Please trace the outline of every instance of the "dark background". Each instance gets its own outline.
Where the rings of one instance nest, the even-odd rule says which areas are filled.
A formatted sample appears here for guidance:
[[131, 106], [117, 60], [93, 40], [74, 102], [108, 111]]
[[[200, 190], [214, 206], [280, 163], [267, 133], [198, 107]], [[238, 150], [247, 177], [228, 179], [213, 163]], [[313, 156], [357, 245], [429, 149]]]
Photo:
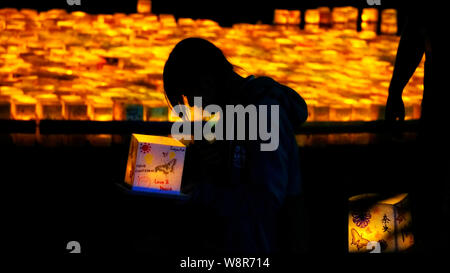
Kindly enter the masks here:
[[[176, 253], [194, 246], [179, 244], [191, 235], [185, 227], [194, 216], [186, 214], [187, 210], [181, 201], [152, 197], [129, 195], [116, 185], [123, 181], [129, 144], [129, 135], [115, 136], [121, 140], [106, 147], [97, 147], [83, 140], [84, 136], [73, 134], [56, 136], [63, 142], [78, 139], [70, 145], [54, 145], [50, 147], [33, 143], [26, 146], [14, 145], [10, 135], [1, 135], [0, 149], [4, 160], [0, 168], [4, 189], [2, 193], [5, 201], [6, 225], [10, 233], [4, 232], [14, 245], [8, 251], [19, 255], [65, 254], [67, 241], [75, 240], [81, 243], [83, 254], [96, 257], [111, 255], [143, 254], [154, 259], [159, 256], [170, 259]], [[318, 145], [300, 148], [301, 166], [309, 227], [309, 253], [314, 256], [327, 257], [347, 257], [347, 200], [350, 195], [369, 192], [388, 193], [410, 192], [410, 186], [420, 181], [420, 166], [417, 154], [417, 146], [414, 140], [394, 140], [387, 138], [370, 145]]]

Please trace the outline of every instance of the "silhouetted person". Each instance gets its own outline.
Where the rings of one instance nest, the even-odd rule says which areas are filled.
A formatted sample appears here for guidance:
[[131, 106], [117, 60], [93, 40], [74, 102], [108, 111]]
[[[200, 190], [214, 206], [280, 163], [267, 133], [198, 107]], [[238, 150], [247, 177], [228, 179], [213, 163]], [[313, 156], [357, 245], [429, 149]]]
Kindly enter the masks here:
[[[445, 8], [434, 5], [438, 2], [421, 2], [418, 7], [413, 6], [409, 7], [409, 17], [401, 35], [392, 79], [390, 84], [385, 116], [387, 122], [392, 125], [405, 119], [405, 111], [402, 96], [402, 92], [425, 53], [424, 89], [419, 132], [418, 136], [420, 148], [417, 154], [417, 160], [420, 160], [422, 175], [419, 182], [413, 186], [413, 210], [415, 218], [416, 234], [416, 241], [418, 250], [424, 252], [448, 251], [448, 245], [444, 243], [448, 236], [449, 231], [448, 222], [448, 208], [449, 182], [450, 178], [449, 143], [450, 92], [448, 82], [449, 76], [449, 44], [447, 39], [448, 15], [444, 14]], [[435, 223], [439, 223], [436, 227]]]
[[[225, 112], [225, 105], [279, 105], [279, 147], [272, 151], [260, 151], [261, 139], [238, 141], [234, 140], [196, 141], [188, 147], [185, 162], [185, 170], [183, 177], [182, 191], [190, 193], [192, 203], [195, 207], [187, 217], [190, 221], [196, 221], [191, 234], [193, 242], [201, 253], [242, 253], [265, 254], [278, 252], [284, 243], [278, 234], [289, 233], [286, 227], [292, 227], [292, 223], [281, 226], [280, 215], [291, 209], [287, 203], [294, 202], [301, 192], [300, 164], [297, 145], [294, 133], [307, 118], [307, 107], [305, 101], [293, 90], [267, 77], [243, 77], [236, 73], [233, 66], [226, 58], [220, 49], [208, 41], [200, 38], [188, 38], [178, 43], [171, 53], [165, 65], [163, 75], [165, 92], [172, 106], [183, 104], [183, 95], [187, 98], [190, 106], [194, 105], [194, 97], [202, 97], [203, 107], [212, 104], [219, 105]], [[270, 126], [270, 117], [267, 125]], [[226, 119], [225, 114], [221, 118]]]

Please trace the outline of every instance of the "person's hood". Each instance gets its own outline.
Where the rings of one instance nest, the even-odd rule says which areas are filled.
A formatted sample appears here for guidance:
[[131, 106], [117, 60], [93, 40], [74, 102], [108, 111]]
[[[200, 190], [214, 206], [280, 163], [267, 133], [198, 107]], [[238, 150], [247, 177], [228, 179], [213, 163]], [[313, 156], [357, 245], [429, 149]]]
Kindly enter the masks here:
[[248, 102], [261, 105], [270, 103], [272, 106], [274, 100], [277, 101], [281, 108], [286, 112], [294, 130], [294, 131], [298, 131], [301, 126], [306, 120], [308, 116], [307, 106], [304, 100], [297, 92], [290, 88], [279, 83], [268, 77], [259, 77], [249, 76], [244, 84], [244, 88], [248, 95]]

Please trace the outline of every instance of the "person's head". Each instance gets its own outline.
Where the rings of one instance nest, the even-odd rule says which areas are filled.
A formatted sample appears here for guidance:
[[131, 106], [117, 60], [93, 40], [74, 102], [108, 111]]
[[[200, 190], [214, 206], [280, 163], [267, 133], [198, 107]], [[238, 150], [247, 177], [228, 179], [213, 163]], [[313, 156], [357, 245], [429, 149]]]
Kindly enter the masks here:
[[199, 38], [188, 38], [179, 42], [174, 48], [170, 54], [164, 68], [163, 74], [164, 88], [168, 99], [171, 105], [183, 104], [183, 95], [187, 98], [190, 105], [192, 106], [194, 97], [202, 97], [203, 105], [216, 104], [221, 104], [225, 102], [226, 97], [231, 95], [230, 85], [236, 74], [233, 69], [233, 65], [228, 61], [221, 50], [209, 41]]

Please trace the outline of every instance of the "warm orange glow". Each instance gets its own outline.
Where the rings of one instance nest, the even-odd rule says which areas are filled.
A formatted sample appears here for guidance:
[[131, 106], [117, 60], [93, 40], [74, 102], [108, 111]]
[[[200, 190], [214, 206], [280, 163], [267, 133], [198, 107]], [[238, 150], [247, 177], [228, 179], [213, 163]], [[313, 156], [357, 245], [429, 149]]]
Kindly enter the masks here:
[[396, 34], [397, 32], [397, 11], [394, 9], [386, 9], [382, 11], [381, 16], [381, 32], [387, 34]]
[[21, 120], [26, 120], [35, 119], [36, 117], [36, 99], [30, 96], [24, 95], [14, 95], [12, 98], [12, 103], [13, 101], [11, 112], [12, 110], [12, 115], [14, 119]]
[[274, 24], [289, 25], [299, 25], [301, 21], [301, 14], [300, 10], [292, 10], [276, 9], [274, 12]]
[[90, 120], [103, 121], [112, 121], [113, 119], [113, 101], [109, 98], [102, 97], [98, 96], [91, 96], [89, 97], [88, 98], [88, 116]]
[[397, 11], [394, 9], [386, 9], [382, 11], [381, 16], [382, 23], [393, 24], [397, 24]]
[[320, 14], [318, 9], [307, 9], [305, 13], [305, 23], [314, 24], [318, 24], [320, 21]]
[[87, 107], [85, 102], [80, 96], [72, 95], [66, 95], [61, 97], [63, 103], [63, 107], [62, 111], [64, 119], [73, 120], [84, 120], [88, 119], [87, 112]]
[[137, 134], [133, 134], [131, 139], [127, 164], [125, 177], [124, 181], [134, 189], [141, 190], [149, 190], [159, 192], [164, 192], [179, 193], [180, 189], [183, 170], [185, 150], [185, 145], [173, 138], [168, 137], [145, 135]]
[[137, 12], [140, 13], [151, 13], [151, 0], [138, 0], [137, 8]]
[[411, 229], [412, 223], [411, 214], [407, 198], [409, 194], [406, 193], [393, 196], [385, 200], [381, 200], [368, 208], [355, 204], [370, 198], [377, 198], [377, 194], [363, 194], [349, 198], [350, 206], [350, 210], [348, 218], [348, 246], [349, 252], [360, 253], [366, 253], [372, 251], [375, 253], [396, 252], [406, 250], [414, 244], [414, 236]]
[[63, 119], [62, 112], [62, 105], [58, 98], [55, 94], [48, 93], [46, 94], [41, 94], [36, 96], [38, 102], [37, 107], [37, 113], [38, 119], [53, 119], [57, 120], [59, 119]]
[[182, 144], [177, 140], [173, 138], [163, 137], [159, 136], [147, 135], [137, 134], [133, 134], [133, 135], [137, 140], [139, 142], [143, 142], [159, 144], [164, 145], [180, 147], [184, 147], [184, 145]]
[[[300, 10], [274, 10], [274, 25], [254, 24], [237, 24], [230, 28], [220, 27], [215, 21], [204, 19], [179, 18], [177, 22], [173, 15], [133, 14], [93, 15], [78, 11], [69, 13], [63, 10], [52, 10], [38, 13], [32, 10], [0, 9], [0, 63], [0, 101], [3, 113], [0, 118], [29, 119], [134, 120], [155, 121], [171, 120], [163, 91], [162, 73], [165, 62], [174, 45], [183, 38], [195, 36], [209, 39], [222, 49], [232, 63], [242, 68], [239, 72], [243, 75], [269, 76], [299, 92], [308, 103], [310, 114], [308, 121], [328, 121], [373, 120], [382, 119], [399, 38], [393, 35], [376, 35], [378, 13], [377, 9], [364, 9], [361, 33], [356, 31], [357, 8], [351, 7], [336, 7], [331, 11], [326, 6], [305, 12], [305, 30], [299, 30]], [[404, 100], [407, 111], [407, 119], [419, 118], [423, 86], [424, 60], [420, 65], [404, 91]], [[381, 28], [384, 33], [391, 34], [396, 32], [396, 10], [383, 10]], [[332, 19], [333, 28], [319, 28], [319, 24], [330, 24]]]
[[331, 19], [331, 12], [329, 8], [327, 7], [319, 7], [318, 9], [320, 17], [320, 24], [327, 25], [331, 24], [332, 20]]
[[361, 18], [363, 22], [377, 22], [378, 20], [378, 10], [375, 8], [364, 8], [362, 12]]
[[333, 23], [338, 24], [343, 24], [356, 22], [358, 18], [358, 9], [354, 7], [347, 6], [345, 7], [337, 7], [333, 8], [332, 13], [332, 19]]

